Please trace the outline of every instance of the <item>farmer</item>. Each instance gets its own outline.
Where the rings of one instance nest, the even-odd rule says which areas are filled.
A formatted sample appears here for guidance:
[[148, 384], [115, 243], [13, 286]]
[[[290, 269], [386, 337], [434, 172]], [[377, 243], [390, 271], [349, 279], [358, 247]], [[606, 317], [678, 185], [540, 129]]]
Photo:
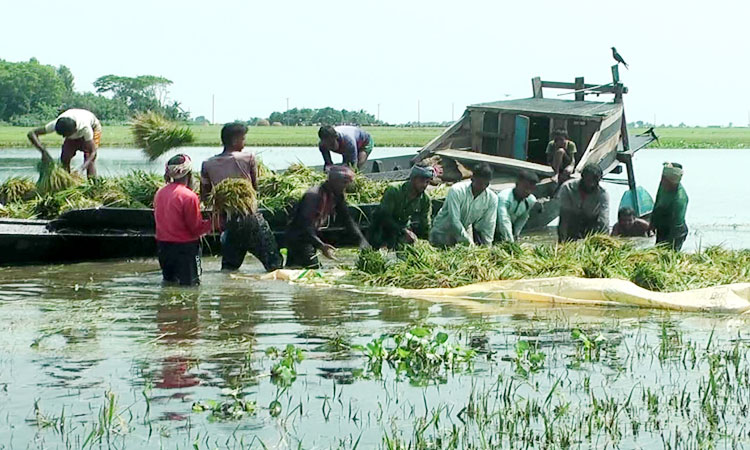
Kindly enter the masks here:
[[480, 245], [492, 245], [494, 236], [497, 216], [497, 195], [488, 188], [493, 174], [491, 167], [485, 163], [481, 163], [475, 168], [471, 179], [454, 184], [449, 190], [444, 203], [434, 220], [429, 239], [431, 244], [440, 247], [445, 247], [457, 244]]
[[201, 214], [199, 197], [191, 190], [192, 180], [192, 163], [190, 157], [181, 153], [172, 157], [166, 164], [165, 179], [168, 183], [157, 192], [154, 199], [154, 212], [159, 263], [162, 270], [164, 284], [198, 285], [201, 272], [200, 257], [201, 252], [199, 239], [213, 228], [209, 220], [204, 220]]
[[95, 161], [101, 138], [101, 124], [94, 114], [87, 110], [81, 109], [69, 109], [43, 127], [37, 128], [28, 133], [28, 138], [33, 145], [42, 152], [47, 152], [38, 136], [54, 132], [64, 137], [60, 160], [66, 171], [70, 172], [70, 164], [72, 159], [78, 151], [82, 151], [84, 155], [84, 162], [80, 169], [82, 173], [85, 169], [89, 178], [96, 177]]
[[320, 230], [327, 222], [333, 213], [342, 218], [348, 232], [358, 239], [360, 248], [369, 248], [370, 246], [351, 216], [346, 202], [345, 189], [354, 180], [354, 172], [349, 166], [330, 166], [327, 181], [308, 190], [294, 209], [286, 233], [287, 259], [286, 266], [293, 268], [319, 268], [320, 264], [316, 253], [318, 249], [328, 259], [335, 259], [334, 253], [336, 249], [331, 245], [322, 241], [319, 234]]
[[566, 131], [562, 129], [557, 129], [552, 134], [552, 139], [548, 144], [546, 150], [547, 161], [554, 171], [559, 184], [563, 183], [569, 179], [575, 168], [575, 155], [577, 151], [576, 143], [569, 139]]
[[688, 197], [681, 183], [683, 168], [681, 164], [675, 163], [665, 163], [662, 174], [661, 182], [657, 192], [655, 203], [651, 218], [651, 227], [656, 231], [656, 243], [667, 245], [677, 251], [681, 250], [688, 233], [685, 217], [688, 203]]
[[601, 168], [593, 163], [589, 163], [583, 168], [580, 179], [570, 180], [563, 184], [558, 194], [560, 201], [560, 213], [558, 229], [558, 237], [560, 242], [576, 240], [581, 239], [590, 234], [597, 233], [609, 233], [609, 201], [608, 194], [599, 184], [603, 175]]
[[532, 208], [536, 203], [536, 199], [533, 193], [539, 180], [536, 174], [526, 171], [521, 171], [518, 175], [515, 187], [501, 191], [498, 195], [497, 218], [495, 237], [496, 241], [506, 241], [513, 242], [517, 240], [525, 225], [528, 220]]
[[[247, 252], [253, 254], [269, 272], [281, 268], [283, 260], [272, 230], [260, 212], [254, 207], [255, 212], [244, 215], [234, 215], [226, 220], [222, 237], [222, 270], [234, 271], [239, 269], [243, 262]], [[225, 124], [221, 131], [221, 139], [224, 146], [223, 152], [204, 161], [201, 171], [201, 198], [206, 202], [214, 186], [227, 178], [242, 178], [250, 180], [257, 192], [257, 163], [252, 153], [242, 151], [245, 145], [245, 136], [248, 130], [247, 126], [241, 123]]]
[[384, 247], [395, 248], [402, 244], [410, 244], [415, 242], [418, 238], [427, 239], [429, 234], [431, 219], [431, 201], [425, 191], [434, 176], [434, 167], [417, 164], [412, 167], [409, 180], [399, 185], [391, 185], [386, 190], [378, 208], [373, 216], [370, 228], [370, 242], [374, 248]]
[[319, 148], [324, 160], [324, 169], [326, 170], [333, 165], [330, 152], [341, 154], [343, 157], [342, 165], [347, 165], [357, 168], [362, 168], [372, 151], [374, 143], [370, 134], [358, 127], [352, 126], [321, 126], [318, 132], [319, 140]]
[[647, 237], [653, 235], [649, 222], [643, 219], [636, 217], [635, 211], [631, 208], [625, 207], [618, 210], [618, 222], [613, 227], [611, 235], [613, 236], [626, 237]]

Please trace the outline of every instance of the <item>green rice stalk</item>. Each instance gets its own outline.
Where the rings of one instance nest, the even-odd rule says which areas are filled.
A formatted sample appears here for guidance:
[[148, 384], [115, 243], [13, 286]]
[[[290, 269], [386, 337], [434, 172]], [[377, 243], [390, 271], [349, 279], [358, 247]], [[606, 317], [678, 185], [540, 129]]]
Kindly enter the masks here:
[[144, 153], [148, 156], [149, 160], [153, 161], [171, 149], [177, 147], [183, 146], [188, 144], [194, 142], [194, 136], [192, 131], [187, 127], [181, 127], [175, 123], [170, 121], [160, 114], [150, 111], [138, 114], [134, 118], [131, 128], [136, 145], [142, 148]]
[[127, 195], [131, 207], [153, 208], [153, 200], [157, 191], [165, 184], [163, 176], [139, 170], [135, 170], [127, 175], [118, 179], [118, 183], [123, 191]]
[[27, 201], [33, 199], [36, 193], [36, 184], [27, 177], [10, 177], [4, 181], [0, 187], [0, 203], [4, 204]]
[[32, 202], [12, 202], [5, 204], [0, 204], [0, 217], [4, 218], [25, 219], [32, 219], [36, 217]]
[[60, 163], [56, 161], [45, 151], [43, 155], [42, 159], [38, 165], [39, 177], [36, 185], [37, 191], [42, 196], [55, 193], [67, 189], [80, 183], [82, 179], [74, 174], [72, 174], [65, 170]]
[[256, 193], [250, 180], [237, 178], [230, 178], [222, 181], [215, 186], [209, 196], [208, 202], [211, 208], [214, 213], [224, 213], [229, 216], [236, 215], [245, 215], [253, 213], [257, 210], [257, 206]]

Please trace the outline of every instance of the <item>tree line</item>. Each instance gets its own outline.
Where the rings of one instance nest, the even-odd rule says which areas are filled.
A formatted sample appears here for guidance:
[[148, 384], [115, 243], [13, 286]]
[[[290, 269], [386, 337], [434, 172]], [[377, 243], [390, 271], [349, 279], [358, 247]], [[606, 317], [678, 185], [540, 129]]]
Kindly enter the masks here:
[[330, 107], [318, 108], [320, 109], [308, 108], [295, 108], [282, 112], [276, 111], [270, 114], [267, 119], [259, 118], [253, 118], [248, 121], [248, 125], [265, 125], [277, 123], [284, 125], [291, 126], [328, 125], [346, 124], [365, 125], [382, 125], [381, 121], [377, 120], [375, 116], [363, 110], [351, 111], [345, 109], [339, 110]]
[[188, 120], [189, 114], [181, 108], [179, 102], [167, 100], [167, 93], [172, 81], [164, 77], [149, 75], [133, 77], [106, 75], [97, 78], [94, 83], [95, 93], [75, 91], [74, 77], [69, 68], [63, 65], [57, 67], [41, 64], [37, 59], [33, 58], [26, 62], [9, 62], [0, 59], [0, 122], [20, 126], [35, 126], [50, 120], [63, 111], [72, 108], [83, 108], [91, 111], [101, 120], [109, 122], [125, 122], [136, 113], [150, 110], [159, 112], [174, 120]]

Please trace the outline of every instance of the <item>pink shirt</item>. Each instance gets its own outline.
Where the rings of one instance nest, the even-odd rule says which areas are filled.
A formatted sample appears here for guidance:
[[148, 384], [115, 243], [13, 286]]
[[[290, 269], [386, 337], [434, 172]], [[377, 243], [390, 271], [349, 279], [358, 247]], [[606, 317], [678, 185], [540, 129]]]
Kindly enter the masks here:
[[156, 241], [179, 243], [196, 242], [202, 236], [211, 231], [211, 222], [202, 218], [198, 196], [185, 185], [177, 183], [171, 183], [159, 189], [154, 200], [154, 213], [156, 224]]

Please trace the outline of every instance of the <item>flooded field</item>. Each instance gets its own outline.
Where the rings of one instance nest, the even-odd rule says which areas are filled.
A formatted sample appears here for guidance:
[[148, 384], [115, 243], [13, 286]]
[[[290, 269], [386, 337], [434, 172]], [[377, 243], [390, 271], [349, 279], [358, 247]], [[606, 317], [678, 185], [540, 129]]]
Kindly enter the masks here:
[[[4, 328], [0, 338], [0, 448], [498, 448], [503, 447], [546, 448], [669, 448], [740, 447], [750, 444], [747, 416], [750, 409], [750, 368], [747, 357], [747, 320], [743, 317], [707, 316], [622, 308], [542, 308], [521, 304], [472, 301], [450, 304], [290, 285], [283, 282], [239, 279], [220, 273], [218, 259], [204, 261], [203, 285], [196, 289], [162, 288], [156, 260], [3, 269], [0, 273], [0, 314]], [[246, 276], [261, 273], [255, 262], [243, 268]]]

